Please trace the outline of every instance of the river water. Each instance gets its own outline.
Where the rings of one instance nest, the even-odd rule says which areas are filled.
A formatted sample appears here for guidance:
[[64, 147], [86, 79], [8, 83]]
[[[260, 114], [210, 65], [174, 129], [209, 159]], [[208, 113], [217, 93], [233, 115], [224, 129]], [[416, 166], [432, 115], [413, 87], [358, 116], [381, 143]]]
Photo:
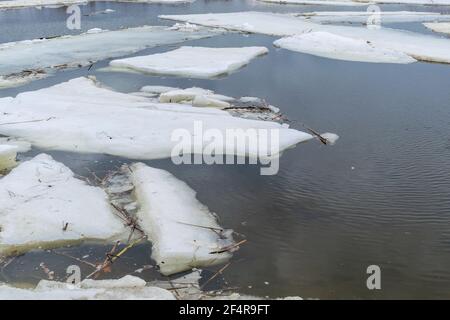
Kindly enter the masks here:
[[[102, 82], [122, 92], [138, 91], [141, 86], [154, 84], [181, 87], [199, 86], [230, 96], [257, 96], [280, 108], [290, 119], [300, 121], [321, 132], [336, 132], [341, 138], [334, 147], [308, 142], [284, 153], [279, 172], [276, 176], [260, 176], [258, 167], [246, 165], [190, 165], [176, 166], [169, 160], [147, 161], [149, 165], [166, 169], [197, 191], [199, 200], [219, 215], [221, 225], [244, 235], [248, 241], [234, 256], [222, 279], [211, 285], [216, 288], [231, 287], [242, 293], [271, 297], [297, 295], [307, 298], [450, 298], [450, 66], [441, 64], [421, 63], [406, 65], [371, 64], [330, 60], [275, 48], [271, 44], [277, 38], [261, 35], [229, 34], [185, 43], [191, 45], [221, 47], [264, 45], [271, 51], [230, 76], [212, 80], [202, 80], [97, 71], [109, 62], [100, 61], [91, 69], [61, 71], [54, 76], [16, 88], [0, 90], [0, 97], [13, 96], [20, 92], [42, 88], [80, 76], [94, 75]], [[197, 0], [194, 4], [174, 5], [159, 5], [101, 2], [81, 6], [84, 15], [109, 8], [116, 12], [82, 17], [82, 30], [74, 32], [65, 28], [66, 8], [46, 9], [32, 8], [0, 12], [0, 42], [4, 42], [82, 32], [95, 27], [112, 30], [131, 26], [173, 24], [156, 18], [160, 14], [246, 11], [251, 10], [285, 12], [333, 10], [327, 7], [270, 5], [249, 1]], [[52, 252], [36, 250], [17, 258], [1, 271], [0, 280], [26, 285], [33, 284], [46, 277], [39, 265], [42, 261], [62, 279], [65, 267], [75, 261]], [[129, 160], [108, 156], [48, 152], [79, 174], [88, 176], [93, 170], [100, 176]], [[149, 243], [132, 249], [103, 277], [119, 277], [145, 265], [151, 265]], [[110, 246], [84, 245], [55, 250], [93, 261], [101, 261]], [[374, 264], [380, 266], [382, 273], [382, 290], [371, 291], [366, 288], [367, 267]], [[450, 12], [450, 8], [390, 6], [388, 10], [408, 10]], [[420, 23], [406, 23], [394, 27], [429, 33]], [[137, 275], [149, 280], [161, 277], [151, 268]], [[167, 51], [175, 46], [142, 50], [138, 55]], [[33, 150], [22, 157], [29, 157], [42, 151]], [[217, 268], [204, 272], [205, 280]], [[360, 10], [342, 7], [335, 10]], [[82, 272], [91, 272], [87, 265]], [[303, 129], [294, 122], [293, 128]]]

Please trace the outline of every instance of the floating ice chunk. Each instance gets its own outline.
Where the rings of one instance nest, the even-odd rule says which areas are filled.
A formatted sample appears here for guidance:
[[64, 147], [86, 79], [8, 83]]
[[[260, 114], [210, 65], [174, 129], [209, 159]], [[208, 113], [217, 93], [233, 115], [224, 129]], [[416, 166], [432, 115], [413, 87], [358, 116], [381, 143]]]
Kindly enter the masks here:
[[260, 1], [268, 3], [290, 4], [307, 5], [318, 5], [339, 6], [365, 6], [368, 4], [355, 1], [337, 0], [258, 0]]
[[95, 16], [100, 14], [104, 14], [113, 13], [116, 11], [112, 9], [104, 9], [106, 10], [94, 11], [84, 15], [87, 16]]
[[192, 105], [196, 107], [207, 107], [218, 108], [222, 109], [227, 108], [231, 106], [228, 102], [213, 98], [210, 97], [206, 95], [196, 95], [192, 102]]
[[186, 31], [192, 32], [197, 31], [198, 31], [199, 27], [198, 25], [187, 23], [175, 23], [171, 28], [170, 26], [169, 30]]
[[122, 68], [154, 74], [160, 74], [176, 76], [199, 78], [210, 78], [225, 74], [228, 74], [246, 65], [253, 59], [268, 52], [267, 48], [263, 47], [222, 48], [194, 47], [184, 46], [172, 51], [145, 56], [141, 56], [110, 61], [110, 66], [117, 68]]
[[330, 145], [334, 145], [339, 138], [340, 137], [336, 134], [332, 133], [324, 133], [320, 135], [322, 136], [321, 137], [326, 139], [328, 144]]
[[189, 104], [196, 107], [205, 107], [223, 109], [235, 116], [246, 119], [254, 119], [258, 120], [282, 122], [285, 120], [280, 112], [280, 109], [268, 104], [262, 99], [254, 97], [243, 97], [239, 99], [215, 93], [213, 91], [194, 87], [193, 88], [181, 89], [176, 89], [169, 91], [167, 91], [159, 95], [159, 101], [166, 103], [177, 103], [176, 105], [171, 104], [176, 108], [181, 108], [178, 103]]
[[367, 23], [369, 19], [375, 15], [379, 15], [382, 24], [389, 23], [412, 22], [439, 21], [450, 21], [450, 15], [442, 14], [438, 12], [426, 12], [404, 11], [381, 11], [376, 13], [365, 11], [321, 11], [317, 12], [308, 12], [295, 14], [295, 16], [303, 18], [313, 22], [328, 23]]
[[23, 162], [6, 176], [0, 180], [0, 232], [0, 252], [7, 254], [21, 252], [38, 247], [54, 247], [64, 243], [91, 239], [112, 240], [121, 238], [126, 231], [121, 221], [112, 212], [105, 193], [100, 188], [89, 186], [84, 182], [75, 178], [70, 169], [55, 161], [48, 155], [42, 154], [29, 161]]
[[450, 34], [450, 23], [424, 23], [425, 27], [432, 30], [432, 31], [442, 33]]
[[16, 165], [16, 159], [18, 148], [17, 146], [0, 144], [0, 171], [13, 167]]
[[[0, 1], [0, 9], [16, 9], [26, 7], [50, 7], [57, 8], [61, 6], [66, 6], [76, 4], [84, 4], [89, 2], [100, 1], [112, 1], [110, 0], [7, 0], [5, 1]], [[147, 3], [165, 4], [190, 3], [196, 0], [111, 0], [114, 2], [124, 2]], [[104, 13], [114, 12], [114, 10], [110, 9], [105, 9]]]
[[221, 28], [229, 30], [264, 34], [278, 36], [287, 36], [304, 32], [310, 28], [313, 24], [302, 19], [297, 18], [292, 15], [247, 11], [249, 12], [218, 13], [179, 15], [160, 15], [159, 18], [177, 21], [187, 22], [205, 26]]
[[163, 103], [178, 103], [184, 101], [192, 101], [198, 95], [211, 95], [215, 93], [210, 90], [205, 89], [196, 87], [191, 88], [181, 89], [176, 89], [168, 91], [161, 93], [160, 98], [159, 96], [159, 101]]
[[345, 37], [367, 41], [370, 41], [372, 45], [379, 49], [387, 49], [405, 53], [417, 60], [446, 63], [450, 63], [450, 41], [443, 38], [421, 34], [413, 32], [383, 28], [379, 29], [351, 26], [323, 25], [307, 21], [289, 14], [278, 14], [262, 12], [235, 12], [231, 13], [207, 14], [179, 15], [164, 15], [159, 17], [166, 19], [184, 21], [201, 25], [215, 27], [224, 28], [230, 30], [258, 33], [281, 36], [289, 36], [312, 32], [326, 32]]
[[179, 108], [183, 106], [177, 103], [188, 104], [197, 107], [204, 107], [224, 109], [231, 114], [240, 118], [270, 121], [283, 122], [284, 118], [280, 113], [280, 109], [268, 104], [262, 99], [254, 97], [243, 97], [238, 99], [220, 94], [217, 94], [210, 90], [194, 87], [193, 88], [168, 90], [159, 95], [159, 101], [161, 102], [168, 103], [169, 108]]
[[99, 60], [118, 57], [137, 52], [146, 48], [182, 42], [188, 40], [197, 39], [214, 35], [214, 33], [203, 30], [192, 32], [175, 31], [162, 27], [145, 26], [114, 31], [93, 32], [72, 36], [64, 36], [48, 39], [29, 40], [2, 44], [0, 46], [0, 87], [5, 87], [23, 84], [27, 82], [45, 77], [50, 71], [89, 65]]
[[438, 5], [449, 6], [450, 4], [450, 0], [357, 0], [363, 2], [367, 4], [373, 3], [382, 4], [401, 4], [422, 5], [428, 5], [426, 6], [433, 5]]
[[340, 36], [325, 32], [313, 32], [280, 39], [274, 42], [275, 46], [290, 50], [314, 55], [333, 59], [377, 63], [398, 63], [404, 64], [416, 62], [416, 60], [401, 52], [383, 48], [378, 48], [367, 41]]
[[[197, 108], [192, 106], [155, 103], [146, 98], [112, 91], [98, 86], [92, 79], [78, 78], [70, 81], [40, 90], [20, 93], [16, 98], [0, 98], [0, 113], [4, 113], [0, 122], [0, 134], [23, 138], [38, 147], [54, 150], [91, 153], [102, 153], [136, 159], [153, 159], [170, 157], [174, 147], [180, 143], [171, 137], [175, 129], [183, 129], [191, 135], [195, 133], [195, 123], [201, 123], [203, 131], [211, 129], [217, 130], [226, 137], [226, 130], [246, 129], [255, 129], [259, 140], [262, 134], [259, 129], [274, 130], [279, 133], [279, 152], [313, 138], [310, 134], [292, 129], [275, 122], [249, 120], [231, 116], [229, 112], [208, 108]], [[266, 152], [263, 144], [257, 150], [223, 150], [234, 155], [255, 157]], [[210, 142], [194, 139], [191, 146], [203, 150]]]
[[24, 289], [18, 288], [5, 284], [0, 284], [0, 300], [95, 300], [103, 300], [107, 299], [120, 300], [136, 300], [140, 299], [153, 300], [174, 300], [175, 298], [171, 292], [165, 289], [151, 286], [147, 286], [145, 281], [139, 278], [129, 275], [122, 278], [113, 280], [83, 280], [80, 284], [76, 285], [55, 281], [41, 280], [34, 289]]
[[135, 164], [131, 166], [130, 175], [135, 187], [135, 194], [140, 205], [140, 209], [137, 214], [140, 225], [149, 237], [152, 244], [152, 257], [157, 263], [162, 274], [168, 275], [198, 267], [220, 264], [228, 260], [232, 255], [228, 252], [216, 253], [232, 243], [232, 237], [218, 225], [214, 217], [205, 206], [196, 199], [195, 191], [183, 182], [177, 179], [169, 173], [163, 170], [148, 167], [143, 164]]
[[[206, 107], [208, 106], [213, 107], [224, 108], [229, 106], [229, 103], [225, 103], [228, 101], [233, 101], [234, 98], [214, 93], [213, 91], [201, 88], [193, 87], [192, 88], [182, 89], [177, 89], [171, 90], [161, 93], [159, 97], [159, 101], [163, 103], [179, 103], [184, 102], [186, 103], [191, 102], [195, 106], [202, 107]], [[197, 97], [197, 100], [194, 104], [194, 102]]]
[[404, 4], [427, 5], [443, 5], [447, 6], [450, 5], [450, 0], [357, 0], [353, 1], [339, 0], [259, 0], [264, 2], [286, 4], [307, 4], [314, 5], [347, 6], [366, 6], [374, 3], [381, 4]]

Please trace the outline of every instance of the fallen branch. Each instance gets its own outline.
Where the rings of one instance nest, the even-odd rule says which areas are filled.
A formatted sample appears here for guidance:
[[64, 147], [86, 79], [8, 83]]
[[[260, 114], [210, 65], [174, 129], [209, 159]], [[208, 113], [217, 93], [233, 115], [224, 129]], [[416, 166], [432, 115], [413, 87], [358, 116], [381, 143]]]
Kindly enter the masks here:
[[237, 243], [233, 244], [229, 246], [224, 247], [219, 250], [210, 252], [210, 254], [218, 254], [226, 252], [228, 252], [242, 244], [246, 243], [247, 241], [247, 239], [243, 239], [245, 240], [242, 240]]
[[225, 266], [220, 269], [210, 278], [201, 286], [200, 285], [200, 289], [202, 289], [209, 283], [213, 280], [219, 275], [222, 274], [223, 271], [231, 265], [231, 262], [228, 262]]
[[190, 226], [202, 228], [213, 230], [214, 230], [222, 232], [224, 231], [224, 229], [215, 227], [211, 227], [207, 226], [198, 225], [182, 222], [177, 221], [177, 223]]
[[86, 277], [86, 279], [89, 279], [93, 277], [98, 275], [101, 272], [108, 267], [110, 267], [113, 263], [130, 249], [132, 248], [143, 240], [146, 239], [146, 236], [143, 236], [132, 243], [128, 245], [118, 253], [114, 254], [120, 242], [118, 241], [107, 255], [107, 256], [104, 262], [93, 272]]

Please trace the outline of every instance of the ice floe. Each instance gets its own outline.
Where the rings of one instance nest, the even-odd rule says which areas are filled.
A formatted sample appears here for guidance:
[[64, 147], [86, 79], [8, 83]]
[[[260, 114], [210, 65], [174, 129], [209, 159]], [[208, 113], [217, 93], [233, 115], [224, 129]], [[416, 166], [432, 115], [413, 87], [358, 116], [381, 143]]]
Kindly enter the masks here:
[[364, 24], [368, 22], [371, 17], [378, 16], [380, 24], [389, 23], [412, 22], [443, 21], [450, 21], [450, 15], [444, 14], [437, 12], [427, 12], [405, 11], [382, 11], [378, 12], [358, 11], [319, 11], [317, 12], [307, 12], [294, 14], [295, 16], [300, 17], [312, 22], [327, 23], [360, 23]]
[[172, 103], [190, 104], [196, 107], [216, 108], [225, 110], [230, 114], [241, 118], [268, 121], [274, 121], [282, 123], [287, 119], [280, 113], [280, 109], [269, 104], [265, 101], [257, 97], [246, 97], [236, 98], [215, 93], [211, 90], [195, 87], [183, 89], [178, 88], [158, 87], [147, 86], [140, 89], [144, 94], [150, 94], [160, 102], [174, 104]]
[[[429, 35], [425, 35], [408, 31], [396, 30], [388, 28], [368, 28], [360, 26], [350, 26], [324, 25], [306, 21], [305, 19], [299, 18], [289, 14], [280, 14], [261, 12], [234, 12], [232, 13], [204, 14], [182, 15], [162, 15], [161, 18], [188, 22], [206, 26], [222, 28], [230, 30], [281, 36], [289, 36], [312, 32], [327, 32], [339, 36], [367, 41], [375, 48], [379, 50], [392, 50], [404, 53], [417, 60], [446, 63], [450, 63], [450, 41], [447, 39]], [[341, 41], [338, 45], [342, 45]]]
[[135, 188], [134, 192], [140, 206], [137, 214], [141, 228], [147, 233], [152, 244], [152, 258], [157, 262], [161, 273], [168, 275], [187, 270], [192, 268], [220, 264], [231, 258], [231, 253], [224, 249], [232, 244], [231, 231], [221, 229], [212, 213], [196, 199], [196, 193], [186, 184], [176, 178], [166, 171], [149, 167], [142, 164], [133, 164], [129, 169], [131, 180]]
[[443, 23], [424, 23], [425, 27], [432, 30], [432, 31], [440, 33], [450, 34], [450, 23], [446, 23], [442, 22]]
[[[226, 111], [210, 108], [197, 108], [190, 105], [157, 103], [148, 98], [116, 92], [100, 87], [93, 80], [86, 78], [77, 78], [70, 81], [40, 90], [20, 93], [16, 98], [9, 97], [0, 99], [0, 112], [4, 114], [0, 123], [0, 134], [25, 139], [35, 146], [46, 149], [90, 153], [102, 153], [134, 159], [154, 159], [171, 157], [172, 150], [180, 142], [171, 137], [175, 129], [185, 130], [192, 135], [195, 131], [195, 123], [201, 123], [203, 130], [214, 129], [225, 135], [226, 129], [255, 129], [260, 134], [259, 129], [276, 129], [279, 133], [279, 146], [280, 152], [298, 143], [314, 139], [310, 134], [289, 128], [285, 125], [268, 121], [256, 121], [234, 117]], [[269, 150], [262, 150], [268, 146], [261, 145], [256, 155], [254, 150], [241, 149], [223, 150], [228, 154], [256, 157]], [[193, 138], [191, 151], [202, 150], [210, 142]]]
[[[196, 192], [166, 171], [149, 167], [143, 164], [136, 164], [125, 166], [117, 173], [108, 178], [101, 188], [87, 185], [84, 181], [77, 179], [69, 169], [44, 153], [30, 160], [23, 162], [0, 180], [0, 254], [9, 255], [21, 253], [33, 248], [53, 248], [68, 243], [75, 243], [85, 240], [99, 240], [106, 241], [123, 240], [130, 236], [130, 230], [126, 227], [128, 220], [135, 221], [137, 230], [152, 241], [152, 257], [158, 265], [162, 273], [167, 275], [196, 268], [220, 264], [231, 258], [231, 253], [234, 249], [230, 230], [223, 230], [217, 223], [214, 215], [196, 199]], [[0, 156], [3, 149], [0, 145]]]
[[[189, 3], [196, 1], [194, 0], [6, 0], [4, 1], [0, 1], [0, 9], [17, 9], [27, 7], [46, 7], [65, 6], [77, 4], [85, 4], [89, 2], [100, 1], [125, 2], [145, 3], [166, 4]], [[108, 9], [102, 12], [105, 13], [113, 12], [115, 10]]]
[[309, 5], [318, 5], [341, 6], [365, 6], [376, 3], [377, 4], [395, 4], [428, 5], [442, 5], [446, 6], [450, 5], [450, 0], [357, 0], [353, 1], [339, 0], [261, 0], [259, 1], [270, 3], [288, 4]]
[[374, 3], [379, 4], [395, 4], [414, 5], [425, 5], [429, 6], [436, 5], [450, 6], [450, 0], [357, 0], [365, 3], [368, 4]]
[[263, 47], [222, 48], [196, 47], [184, 46], [175, 50], [167, 52], [143, 56], [114, 60], [110, 62], [110, 66], [121, 69], [130, 69], [147, 73], [198, 78], [211, 78], [230, 73], [241, 68], [247, 64], [253, 59], [268, 52], [267, 48]]
[[338, 6], [365, 6], [368, 4], [354, 1], [338, 0], [258, 0], [260, 1], [268, 3], [288, 4], [301, 5], [317, 5]]
[[62, 164], [53, 160], [50, 156], [43, 154], [21, 164], [0, 180], [0, 245], [0, 253], [7, 254], [22, 252], [31, 248], [44, 247], [55, 247], [67, 242], [75, 242], [83, 240], [113, 240], [122, 239], [125, 229], [121, 220], [114, 215], [110, 208], [106, 193], [100, 188], [87, 185], [84, 181], [75, 178], [71, 170]]
[[[192, 87], [193, 88], [181, 89], [176, 89], [164, 92], [159, 95], [159, 101], [163, 103], [187, 103], [191, 102], [193, 106], [204, 107], [212, 107], [225, 108], [231, 105], [226, 101], [231, 101], [235, 99], [233, 98], [222, 95], [216, 94], [213, 91], [200, 88]], [[144, 87], [142, 90], [146, 88]]]
[[41, 280], [34, 289], [17, 288], [7, 284], [0, 284], [0, 300], [112, 300], [175, 300], [174, 295], [168, 290], [154, 286], [150, 286], [143, 280], [134, 276], [128, 275], [120, 279], [100, 280], [93, 280], [87, 279], [82, 281], [78, 284], [71, 284], [63, 282]]
[[53, 71], [90, 65], [97, 61], [109, 58], [114, 58], [137, 52], [146, 48], [157, 46], [177, 43], [189, 40], [197, 39], [214, 35], [213, 33], [203, 29], [195, 32], [171, 30], [167, 27], [153, 26], [136, 27], [114, 31], [96, 30], [96, 31], [73, 36], [64, 36], [47, 39], [38, 39], [0, 44], [0, 88], [20, 85], [30, 81], [43, 78]]
[[358, 39], [354, 39], [333, 34], [326, 32], [313, 32], [280, 39], [274, 42], [274, 45], [286, 49], [328, 58], [341, 60], [365, 62], [380, 63], [400, 63], [404, 64], [416, 62], [415, 59], [402, 52], [383, 48], [377, 48], [367, 41]]
[[229, 30], [253, 33], [258, 33], [276, 36], [287, 36], [305, 32], [315, 25], [302, 19], [296, 17], [290, 14], [280, 14], [261, 12], [248, 11], [246, 12], [220, 13], [194, 14], [184, 15], [160, 15], [159, 18], [192, 23], [205, 26], [221, 28]]

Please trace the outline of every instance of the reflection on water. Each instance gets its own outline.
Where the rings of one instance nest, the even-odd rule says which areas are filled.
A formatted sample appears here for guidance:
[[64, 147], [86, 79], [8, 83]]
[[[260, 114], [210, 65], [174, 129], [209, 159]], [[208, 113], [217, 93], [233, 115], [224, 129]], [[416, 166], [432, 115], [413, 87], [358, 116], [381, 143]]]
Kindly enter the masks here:
[[[271, 50], [268, 54], [228, 77], [214, 80], [202, 80], [102, 72], [96, 70], [107, 65], [107, 61], [97, 63], [92, 70], [83, 69], [61, 72], [52, 77], [17, 88], [0, 91], [0, 96], [14, 95], [20, 92], [44, 87], [79, 76], [90, 74], [117, 90], [131, 92], [145, 85], [158, 84], [183, 87], [200, 86], [230, 96], [258, 96], [279, 107], [291, 119], [303, 122], [321, 132], [328, 131], [337, 133], [342, 137], [334, 147], [327, 147], [317, 143], [308, 143], [286, 152], [281, 160], [279, 174], [275, 176], [260, 176], [258, 168], [246, 165], [234, 166], [173, 165], [169, 160], [146, 161], [150, 165], [168, 170], [197, 191], [199, 200], [219, 215], [222, 225], [245, 235], [248, 241], [235, 256], [225, 274], [226, 286], [239, 287], [241, 292], [265, 296], [299, 295], [305, 297], [332, 298], [450, 298], [450, 149], [450, 65], [419, 63], [409, 65], [364, 64], [330, 60], [273, 48], [273, 37], [233, 34], [188, 42], [193, 45], [216, 46], [264, 45]], [[124, 26], [167, 23], [156, 19], [157, 14], [196, 12], [220, 12], [244, 10], [311, 11], [314, 7], [256, 5], [242, 1], [198, 1], [191, 5], [172, 6], [108, 3], [89, 4], [83, 7], [83, 12], [115, 9], [115, 13], [87, 17], [82, 24], [84, 30], [94, 27], [114, 29]], [[1, 27], [11, 31], [0, 34], [2, 42], [64, 33], [65, 9], [26, 10], [0, 12]], [[38, 263], [45, 261], [52, 268], [63, 270], [70, 262], [65, 258], [37, 251], [19, 258], [8, 267], [6, 276], [14, 282], [34, 282], [43, 275]], [[89, 169], [101, 175], [128, 160], [113, 157], [52, 152], [54, 157], [70, 167], [78, 174], [89, 175]], [[137, 247], [110, 275], [118, 276], [150, 263], [148, 244]], [[365, 285], [367, 265], [378, 264], [382, 271], [382, 291], [368, 291]], [[72, 255], [83, 256], [87, 250], [101, 261], [109, 247], [84, 246], [70, 249]], [[420, 24], [400, 24], [404, 28], [428, 33]], [[151, 270], [141, 275], [148, 280], [156, 278], [158, 273]], [[169, 46], [144, 50], [146, 54], [168, 50]], [[407, 10], [411, 7], [393, 6], [391, 10]], [[428, 6], [425, 11], [438, 10]]]

